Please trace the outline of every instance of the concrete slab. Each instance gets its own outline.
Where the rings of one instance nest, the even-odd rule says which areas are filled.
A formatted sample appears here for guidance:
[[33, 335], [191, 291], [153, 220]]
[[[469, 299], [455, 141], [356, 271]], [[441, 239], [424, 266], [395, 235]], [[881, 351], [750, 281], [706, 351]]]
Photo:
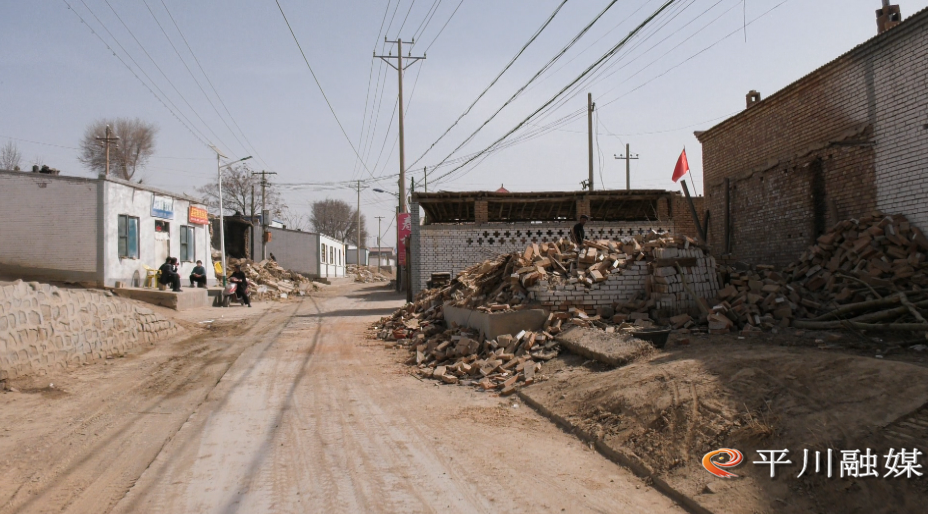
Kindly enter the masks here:
[[495, 339], [498, 335], [515, 334], [523, 330], [532, 331], [541, 331], [548, 314], [542, 309], [527, 309], [518, 311], [499, 313], [488, 313], [454, 306], [449, 303], [445, 303], [443, 310], [445, 321], [449, 323], [453, 322], [460, 326], [465, 326], [483, 332], [488, 339]]
[[573, 327], [559, 334], [554, 338], [571, 352], [584, 357], [615, 367], [623, 366], [652, 351], [653, 347], [649, 342], [620, 333], [607, 333], [601, 330], [581, 327]]
[[161, 291], [156, 289], [142, 288], [114, 288], [110, 290], [119, 297], [129, 298], [173, 309], [178, 311], [208, 306], [210, 305], [210, 299], [208, 295], [208, 290], [204, 288], [187, 288], [178, 293], [171, 291]]

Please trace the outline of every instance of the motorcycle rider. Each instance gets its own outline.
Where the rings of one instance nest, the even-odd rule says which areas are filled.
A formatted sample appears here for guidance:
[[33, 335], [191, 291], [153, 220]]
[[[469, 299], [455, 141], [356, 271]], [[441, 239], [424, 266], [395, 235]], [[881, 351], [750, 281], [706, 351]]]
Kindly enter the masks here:
[[248, 285], [247, 278], [241, 270], [241, 266], [237, 264], [234, 268], [235, 270], [230, 277], [230, 282], [236, 283], [236, 296], [243, 300], [246, 305], [251, 309], [251, 303], [247, 293]]

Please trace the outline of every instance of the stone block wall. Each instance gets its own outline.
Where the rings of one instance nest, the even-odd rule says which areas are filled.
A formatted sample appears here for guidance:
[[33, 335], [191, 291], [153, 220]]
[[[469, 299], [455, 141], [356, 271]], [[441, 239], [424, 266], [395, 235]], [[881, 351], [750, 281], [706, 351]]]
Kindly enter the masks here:
[[[759, 264], [783, 265], [795, 259], [822, 232], [841, 219], [860, 217], [877, 208], [891, 214], [902, 214], [922, 230], [928, 229], [928, 184], [921, 179], [928, 167], [928, 20], [928, 10], [923, 10], [893, 29], [880, 34], [792, 84], [698, 136], [703, 146], [704, 182], [710, 219], [709, 239], [715, 256], [730, 252], [733, 258]], [[729, 197], [729, 220], [726, 227], [726, 191]], [[726, 230], [730, 241], [728, 249], [724, 244]]]
[[60, 289], [47, 284], [16, 282], [0, 286], [0, 380], [27, 374], [43, 374], [49, 371], [122, 353], [140, 343], [151, 342], [176, 334], [179, 329], [173, 322], [150, 310], [101, 291]]
[[[588, 286], [581, 283], [551, 286], [547, 281], [541, 281], [529, 290], [529, 300], [550, 309], [565, 310], [571, 307], [580, 307], [592, 314], [599, 307], [611, 307], [636, 298], [643, 293], [654, 302], [654, 307], [661, 316], [671, 316], [683, 313], [698, 315], [700, 311], [695, 301], [686, 290], [682, 277], [673, 267], [657, 267], [652, 263], [639, 261], [623, 269], [617, 269], [608, 275], [605, 281]], [[715, 260], [698, 249], [669, 249], [654, 249], [655, 258], [697, 258], [697, 266], [682, 268], [686, 275], [687, 284], [701, 299], [716, 297], [719, 287]]]

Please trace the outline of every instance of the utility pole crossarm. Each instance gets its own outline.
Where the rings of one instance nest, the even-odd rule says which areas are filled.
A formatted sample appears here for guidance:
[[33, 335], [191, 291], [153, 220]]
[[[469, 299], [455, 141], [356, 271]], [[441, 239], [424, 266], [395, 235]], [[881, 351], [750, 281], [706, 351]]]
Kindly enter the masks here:
[[110, 144], [112, 144], [118, 148], [119, 137], [111, 137], [111, 130], [109, 125], [106, 125], [105, 132], [105, 137], [96, 137], [95, 139], [101, 142], [101, 144], [105, 149], [105, 176], [108, 177], [110, 165]]
[[639, 160], [639, 155], [637, 154], [632, 155], [630, 152], [630, 144], [626, 144], [626, 151], [625, 155], [615, 155], [614, 158], [618, 160], [626, 160], [626, 189], [630, 191], [630, 160]]

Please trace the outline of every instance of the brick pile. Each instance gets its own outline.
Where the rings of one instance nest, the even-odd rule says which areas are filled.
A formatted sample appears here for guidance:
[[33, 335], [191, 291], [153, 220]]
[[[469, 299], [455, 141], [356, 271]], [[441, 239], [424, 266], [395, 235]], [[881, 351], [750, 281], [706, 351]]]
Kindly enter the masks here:
[[741, 271], [733, 269], [723, 270], [728, 285], [719, 292], [720, 304], [715, 307], [715, 330], [723, 331], [736, 326], [745, 331], [772, 328], [777, 325], [807, 328], [835, 328], [854, 326], [858, 328], [887, 329], [897, 328], [901, 330], [924, 327], [925, 320], [918, 311], [928, 306], [928, 263], [924, 252], [928, 252], [928, 238], [901, 215], [887, 216], [879, 211], [860, 219], [842, 221], [817, 239], [816, 244], [803, 253], [799, 260], [789, 265], [782, 271], [775, 271], [772, 266], [756, 266], [753, 270]]
[[364, 266], [360, 266], [352, 264], [347, 264], [347, 275], [354, 275], [354, 281], [363, 283], [386, 282], [390, 280], [390, 279], [378, 272], [374, 267]]
[[257, 262], [246, 259], [229, 258], [228, 262], [229, 268], [228, 273], [230, 277], [236, 266], [241, 266], [243, 272], [248, 280], [258, 286], [249, 293], [252, 299], [262, 300], [280, 298], [285, 298], [290, 294], [302, 294], [307, 287], [311, 287], [312, 280], [297, 272], [285, 269], [273, 260], [268, 259]]

